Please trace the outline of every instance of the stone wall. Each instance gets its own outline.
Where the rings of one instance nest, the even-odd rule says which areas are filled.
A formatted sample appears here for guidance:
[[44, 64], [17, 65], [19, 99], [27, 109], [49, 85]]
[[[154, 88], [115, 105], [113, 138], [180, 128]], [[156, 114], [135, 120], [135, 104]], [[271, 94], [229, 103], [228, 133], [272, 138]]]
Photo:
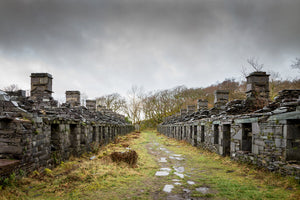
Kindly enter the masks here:
[[[268, 98], [268, 75], [264, 72], [257, 72], [250, 74], [247, 78], [247, 83], [249, 87], [247, 91], [247, 99], [243, 100], [235, 100], [222, 105], [222, 107], [218, 104], [220, 96], [216, 95], [216, 104], [212, 109], [208, 110], [207, 108], [198, 106], [198, 112], [169, 116], [158, 127], [158, 131], [161, 133], [179, 140], [185, 140], [195, 146], [200, 147], [224, 156], [229, 156], [234, 160], [250, 163], [254, 164], [272, 171], [276, 171], [283, 174], [297, 176], [300, 180], [300, 90], [284, 90], [279, 93], [274, 102], [270, 102]], [[229, 93], [221, 91], [226, 95], [221, 98], [225, 103]], [[217, 90], [215, 94], [221, 93]], [[200, 100], [197, 102], [202, 102], [205, 100]]]
[[250, 163], [266, 168], [272, 171], [277, 171], [281, 173], [300, 177], [300, 161], [299, 157], [300, 153], [300, 122], [299, 118], [300, 114], [300, 108], [296, 111], [290, 114], [290, 119], [280, 120], [273, 120], [277, 117], [283, 117], [279, 114], [268, 118], [264, 116], [257, 117], [239, 118], [242, 116], [230, 116], [226, 119], [212, 118], [206, 118], [187, 123], [180, 122], [175, 124], [161, 125], [158, 127], [158, 131], [170, 137], [180, 140], [184, 140], [195, 146], [209, 150], [224, 156], [229, 156], [234, 160]]
[[[0, 94], [0, 172], [1, 178], [5, 177], [14, 172], [17, 174], [31, 172], [35, 170], [42, 170], [45, 168], [51, 168], [62, 162], [67, 160], [72, 156], [79, 156], [85, 152], [89, 152], [94, 151], [101, 146], [105, 145], [114, 140], [117, 136], [124, 135], [134, 130], [133, 126], [125, 121], [125, 117], [113, 112], [108, 113], [98, 112], [94, 109], [89, 109], [77, 103], [75, 107], [68, 102], [59, 107], [54, 103], [56, 102], [51, 96], [51, 92], [48, 90], [52, 88], [52, 81], [45, 81], [52, 79], [52, 76], [46, 73], [32, 75], [34, 96], [24, 97], [23, 92], [20, 97], [17, 93], [13, 93], [13, 98], [1, 91]], [[45, 101], [45, 92], [49, 98]], [[43, 82], [39, 82], [41, 78]]]
[[[37, 117], [30, 120], [22, 119], [0, 118], [0, 160], [15, 160], [19, 162], [14, 171], [22, 169], [21, 170], [28, 172], [35, 170], [40, 170], [46, 167], [51, 168], [60, 163], [67, 160], [71, 155], [78, 156], [85, 152], [93, 151], [100, 146], [107, 144], [115, 139], [116, 136], [123, 135], [134, 130], [131, 125], [116, 125], [94, 122], [87, 122], [75, 121], [64, 119], [58, 119], [50, 120], [46, 118]], [[1, 172], [1, 176], [4, 176], [12, 172], [8, 171], [6, 172]]]

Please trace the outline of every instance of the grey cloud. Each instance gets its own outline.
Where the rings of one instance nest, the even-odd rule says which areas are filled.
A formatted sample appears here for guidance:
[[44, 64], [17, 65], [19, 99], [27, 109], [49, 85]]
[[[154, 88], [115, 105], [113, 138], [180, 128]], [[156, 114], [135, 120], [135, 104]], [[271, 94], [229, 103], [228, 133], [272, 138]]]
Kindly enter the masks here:
[[[77, 82], [81, 79], [82, 88], [95, 97], [99, 92], [107, 92], [118, 89], [123, 90], [133, 84], [144, 85], [145, 89], [166, 88], [184, 84], [195, 87], [207, 85], [226, 77], [239, 76], [241, 66], [249, 56], [257, 56], [275, 71], [279, 71], [286, 75], [287, 59], [292, 59], [300, 54], [300, 28], [298, 24], [300, 19], [300, 0], [227, 0], [153, 0], [149, 1], [131, 0], [116, 0], [104, 1], [90, 0], [86, 1], [72, 0], [47, 0], [43, 1], [33, 0], [0, 0], [0, 57], [13, 61], [17, 60], [36, 61], [45, 65], [42, 69], [49, 70], [56, 74], [57, 80], [65, 81], [65, 74], [69, 73]], [[63, 94], [64, 88], [57, 88], [59, 94]], [[93, 81], [82, 81], [81, 76]], [[71, 83], [64, 86], [72, 87]]]

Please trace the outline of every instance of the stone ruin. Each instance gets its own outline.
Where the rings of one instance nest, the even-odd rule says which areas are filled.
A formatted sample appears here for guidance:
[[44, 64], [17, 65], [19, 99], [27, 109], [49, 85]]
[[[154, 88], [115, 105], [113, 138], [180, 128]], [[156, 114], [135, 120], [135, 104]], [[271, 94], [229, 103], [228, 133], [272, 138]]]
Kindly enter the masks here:
[[208, 101], [204, 99], [198, 99], [197, 104], [197, 111], [199, 111], [204, 109], [208, 109]]
[[86, 107], [80, 105], [80, 91], [66, 91], [66, 102], [59, 107], [57, 101], [52, 98], [52, 76], [47, 73], [31, 73], [31, 95], [26, 98], [25, 91], [21, 90], [14, 92], [7, 92], [0, 91], [0, 172], [1, 178], [6, 177], [13, 172], [17, 174], [22, 170], [25, 172], [31, 172], [35, 170], [41, 170], [47, 167], [51, 168], [63, 161], [68, 160], [71, 155], [78, 156], [85, 152], [93, 151], [113, 140], [117, 135], [124, 135], [134, 130], [133, 126], [125, 121], [125, 116], [112, 112], [102, 112], [96, 111], [96, 101], [92, 100], [87, 100]]
[[72, 107], [79, 106], [81, 105], [80, 99], [81, 101], [80, 96], [80, 91], [66, 91], [66, 104], [70, 104], [68, 105]]
[[211, 109], [207, 109], [207, 101], [203, 100], [198, 100], [197, 111], [192, 113], [182, 112], [181, 110], [181, 115], [175, 115], [165, 118], [164, 122], [158, 126], [158, 131], [170, 137], [180, 140], [185, 140], [195, 146], [204, 148], [224, 156], [229, 156], [234, 160], [251, 163], [258, 166], [265, 168], [271, 171], [276, 171], [282, 174], [294, 176], [300, 180], [300, 90], [281, 90], [273, 102], [269, 102], [269, 75], [264, 72], [253, 72], [247, 78], [246, 100], [235, 100], [228, 102], [228, 92], [217, 90], [215, 93], [215, 106]]

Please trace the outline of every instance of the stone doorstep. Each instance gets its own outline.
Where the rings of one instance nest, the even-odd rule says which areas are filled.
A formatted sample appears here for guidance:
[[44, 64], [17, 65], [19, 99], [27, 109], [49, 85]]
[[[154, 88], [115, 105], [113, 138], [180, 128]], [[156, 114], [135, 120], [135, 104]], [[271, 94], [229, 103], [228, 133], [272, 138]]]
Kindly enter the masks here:
[[19, 160], [0, 159], [0, 175], [4, 172], [9, 170], [10, 171], [21, 163], [20, 162]]

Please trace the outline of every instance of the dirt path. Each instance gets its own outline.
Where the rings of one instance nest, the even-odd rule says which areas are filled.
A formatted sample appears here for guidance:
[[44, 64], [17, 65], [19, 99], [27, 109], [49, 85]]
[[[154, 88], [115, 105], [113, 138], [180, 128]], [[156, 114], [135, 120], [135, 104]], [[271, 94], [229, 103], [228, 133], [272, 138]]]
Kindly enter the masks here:
[[[154, 199], [166, 199], [170, 200], [185, 199], [194, 199], [192, 200], [211, 198], [216, 191], [213, 190], [206, 186], [198, 186], [201, 185], [197, 180], [197, 176], [193, 177], [193, 172], [195, 169], [191, 168], [186, 160], [190, 158], [184, 154], [177, 154], [170, 150], [167, 145], [161, 144], [158, 136], [156, 137], [152, 137], [147, 145], [145, 145], [149, 154], [155, 156], [156, 160], [159, 164], [160, 168], [155, 174], [157, 178], [157, 184], [162, 188], [160, 191], [156, 191], [153, 195]], [[179, 146], [176, 147], [180, 148]]]

